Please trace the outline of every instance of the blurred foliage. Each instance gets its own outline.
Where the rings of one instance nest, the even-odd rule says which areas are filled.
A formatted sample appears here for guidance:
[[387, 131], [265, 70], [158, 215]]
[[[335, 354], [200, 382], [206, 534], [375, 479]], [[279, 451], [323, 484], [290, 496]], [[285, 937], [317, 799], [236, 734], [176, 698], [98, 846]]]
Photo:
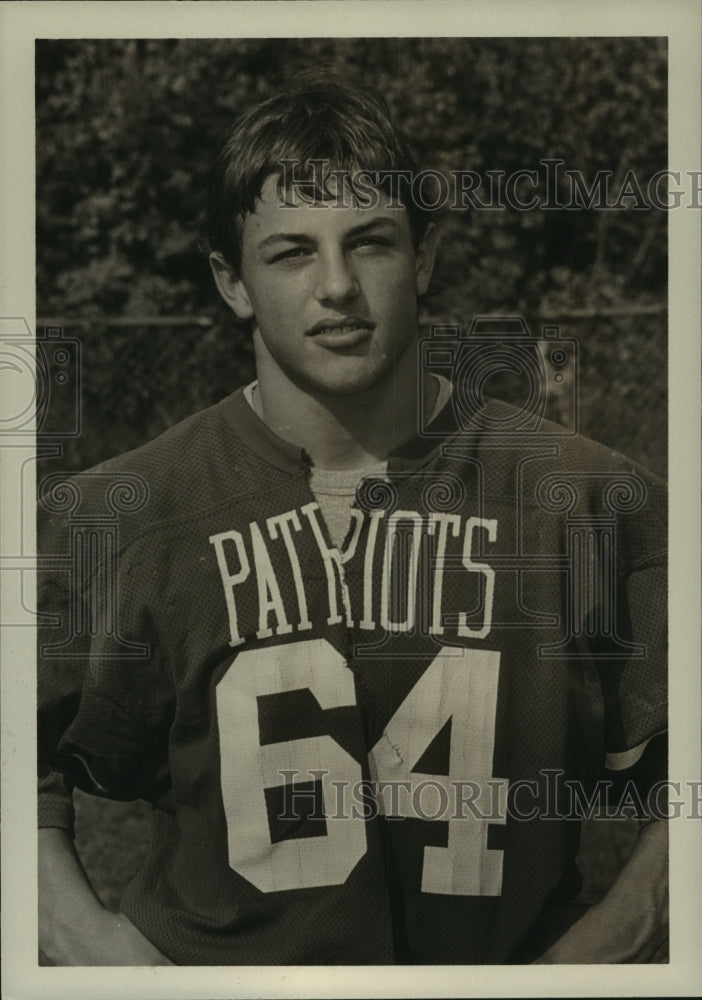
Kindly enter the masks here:
[[[598, 170], [611, 170], [614, 194], [630, 169], [644, 186], [652, 174], [667, 167], [666, 39], [626, 37], [620, 38], [445, 39], [47, 40], [36, 42], [38, 315], [95, 319], [95, 326], [64, 331], [82, 342], [84, 365], [80, 394], [84, 430], [45, 471], [82, 468], [148, 440], [177, 420], [225, 395], [253, 375], [251, 345], [217, 297], [205, 260], [197, 248], [197, 224], [203, 205], [205, 176], [217, 137], [237, 112], [282, 87], [296, 69], [324, 65], [353, 81], [371, 83], [383, 93], [422, 165], [448, 171], [538, 169], [540, 159], [557, 157], [591, 183]], [[425, 320], [468, 324], [474, 315], [522, 313], [535, 333], [544, 319], [565, 310], [634, 305], [665, 305], [667, 223], [665, 211], [506, 210], [444, 212], [437, 288], [424, 304]], [[562, 323], [562, 334], [581, 341], [582, 431], [666, 474], [666, 313]], [[209, 328], [110, 327], [100, 316], [212, 316]]]

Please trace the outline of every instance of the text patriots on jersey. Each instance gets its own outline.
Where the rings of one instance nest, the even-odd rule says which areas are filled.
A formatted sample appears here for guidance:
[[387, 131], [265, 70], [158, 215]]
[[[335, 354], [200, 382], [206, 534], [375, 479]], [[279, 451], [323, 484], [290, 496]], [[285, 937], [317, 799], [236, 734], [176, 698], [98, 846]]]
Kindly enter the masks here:
[[[452, 628], [458, 638], [484, 639], [491, 630], [495, 575], [494, 569], [479, 557], [486, 544], [497, 541], [497, 520], [442, 512], [420, 513], [414, 510], [377, 510], [365, 513], [352, 507], [352, 525], [342, 552], [328, 542], [318, 504], [312, 502], [261, 521], [251, 521], [245, 530], [230, 529], [208, 536], [216, 556], [227, 609], [231, 647], [244, 643], [247, 633], [241, 622], [241, 598], [246, 591], [248, 606], [257, 606], [255, 638], [262, 639], [310, 630], [313, 626], [312, 616], [320, 615], [317, 625], [345, 623], [348, 627], [371, 631], [378, 627], [391, 633], [421, 632], [439, 636]], [[318, 561], [319, 577], [310, 576], [309, 548]], [[313, 591], [315, 584], [322, 581], [323, 602]], [[460, 574], [462, 587], [446, 585]], [[463, 607], [448, 595], [460, 593]], [[301, 555], [301, 545], [307, 548], [307, 559]]]

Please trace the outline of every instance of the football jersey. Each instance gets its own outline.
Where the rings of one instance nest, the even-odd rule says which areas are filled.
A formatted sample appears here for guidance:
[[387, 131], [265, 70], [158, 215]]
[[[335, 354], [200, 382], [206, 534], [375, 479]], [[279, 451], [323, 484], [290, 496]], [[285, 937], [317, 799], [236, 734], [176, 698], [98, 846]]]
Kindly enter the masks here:
[[143, 867], [126, 890], [121, 909], [175, 964], [500, 963], [519, 961], [543, 913], [578, 894], [577, 856], [582, 807], [604, 787], [610, 802], [629, 786], [642, 798], [665, 770], [665, 489], [657, 479], [620, 456], [581, 438], [542, 431], [518, 442], [502, 434], [511, 408], [493, 402], [463, 426], [449, 404], [424, 433], [390, 455], [385, 475], [360, 480], [344, 547], [335, 548], [310, 488], [310, 464], [303, 450], [275, 437], [238, 392], [139, 449], [53, 487], [42, 498], [40, 600], [46, 623], [39, 636], [40, 765], [93, 794], [153, 802], [153, 832]]

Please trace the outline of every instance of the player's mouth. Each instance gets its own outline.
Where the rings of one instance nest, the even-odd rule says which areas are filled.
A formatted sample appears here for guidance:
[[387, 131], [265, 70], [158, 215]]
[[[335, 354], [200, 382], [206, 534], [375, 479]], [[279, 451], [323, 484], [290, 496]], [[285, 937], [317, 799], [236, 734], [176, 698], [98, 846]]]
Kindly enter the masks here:
[[365, 341], [374, 328], [374, 323], [362, 317], [350, 316], [337, 320], [321, 320], [308, 330], [307, 334], [315, 339], [315, 342], [324, 347], [334, 349], [353, 348]]

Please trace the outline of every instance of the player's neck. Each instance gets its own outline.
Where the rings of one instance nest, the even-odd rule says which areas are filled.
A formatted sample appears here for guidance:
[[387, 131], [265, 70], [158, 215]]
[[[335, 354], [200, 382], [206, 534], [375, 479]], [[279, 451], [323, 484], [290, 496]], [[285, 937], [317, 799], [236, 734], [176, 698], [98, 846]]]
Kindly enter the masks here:
[[[258, 367], [259, 382], [253, 397], [253, 406], [258, 415], [276, 435], [305, 449], [314, 466], [325, 469], [351, 469], [367, 467], [385, 459], [397, 447], [417, 433], [417, 414], [418, 388], [416, 355], [410, 350], [387, 377], [367, 390], [349, 395], [333, 396], [314, 392], [296, 385], [277, 367]], [[422, 387], [429, 397], [424, 406], [432, 407], [437, 391], [433, 380]]]

